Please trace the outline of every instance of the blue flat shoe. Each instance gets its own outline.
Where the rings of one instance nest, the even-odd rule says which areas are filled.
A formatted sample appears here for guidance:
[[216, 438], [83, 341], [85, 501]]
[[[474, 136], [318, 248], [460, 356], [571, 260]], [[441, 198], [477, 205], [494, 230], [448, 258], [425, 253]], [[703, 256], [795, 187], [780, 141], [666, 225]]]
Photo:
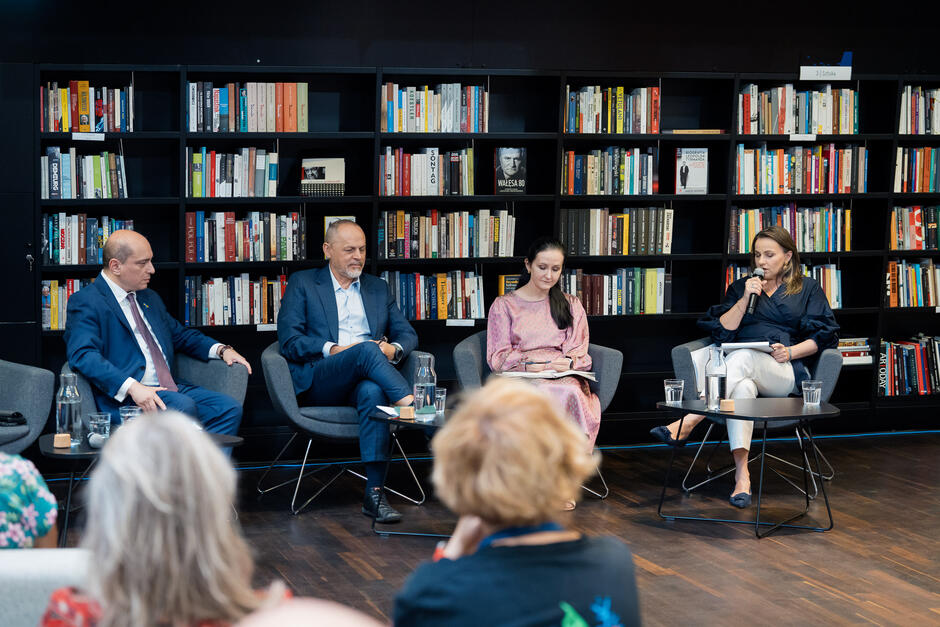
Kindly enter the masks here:
[[674, 447], [681, 447], [686, 445], [686, 439], [678, 440], [672, 437], [671, 434], [666, 426], [658, 426], [650, 429], [650, 434], [657, 439], [667, 445]]
[[730, 495], [729, 502], [736, 507], [741, 508], [745, 508], [751, 505], [751, 494], [742, 492], [741, 493]]

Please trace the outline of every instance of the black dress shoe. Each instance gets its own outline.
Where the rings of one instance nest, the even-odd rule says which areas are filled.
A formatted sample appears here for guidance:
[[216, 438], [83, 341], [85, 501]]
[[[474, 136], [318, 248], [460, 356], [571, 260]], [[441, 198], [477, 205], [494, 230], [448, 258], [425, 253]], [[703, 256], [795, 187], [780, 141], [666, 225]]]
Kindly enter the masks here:
[[736, 507], [741, 508], [745, 508], [751, 505], [751, 493], [739, 492], [741, 493], [734, 494], [729, 497], [729, 502]]
[[686, 443], [686, 439], [678, 440], [672, 437], [671, 434], [666, 426], [658, 426], [650, 429], [650, 434], [665, 444], [674, 447], [683, 447]]
[[402, 520], [402, 514], [389, 505], [385, 493], [377, 487], [366, 492], [363, 503], [362, 513], [373, 518], [380, 523], [393, 523]]

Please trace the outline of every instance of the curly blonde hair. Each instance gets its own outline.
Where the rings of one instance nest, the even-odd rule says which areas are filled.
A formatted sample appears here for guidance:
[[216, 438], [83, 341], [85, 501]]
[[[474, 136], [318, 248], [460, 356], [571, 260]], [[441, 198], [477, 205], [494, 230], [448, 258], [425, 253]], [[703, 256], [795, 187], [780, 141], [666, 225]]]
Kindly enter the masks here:
[[283, 597], [283, 584], [274, 584], [267, 598], [252, 589], [253, 558], [231, 514], [237, 479], [232, 465], [206, 433], [198, 430], [192, 420], [177, 411], [145, 415], [117, 429], [102, 452], [87, 489], [87, 527], [81, 545], [91, 551], [94, 565], [88, 580], [89, 591], [101, 603], [103, 614], [100, 627], [194, 624], [204, 620], [235, 622], [260, 606]]
[[479, 390], [465, 397], [460, 407], [432, 441], [434, 460], [432, 479], [437, 494], [452, 511], [460, 515], [472, 514], [497, 527], [536, 524], [552, 519], [566, 500], [574, 501], [579, 497], [581, 483], [595, 471], [599, 457], [592, 455], [584, 435], [573, 423], [565, 418], [556, 402], [544, 392], [528, 383], [495, 376]]

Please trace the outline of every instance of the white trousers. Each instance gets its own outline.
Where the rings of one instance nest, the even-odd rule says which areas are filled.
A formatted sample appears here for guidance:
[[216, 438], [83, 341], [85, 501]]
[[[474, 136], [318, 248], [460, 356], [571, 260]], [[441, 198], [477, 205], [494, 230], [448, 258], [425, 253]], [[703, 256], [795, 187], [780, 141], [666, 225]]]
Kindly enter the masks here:
[[[756, 398], [760, 395], [767, 397], [785, 397], [793, 391], [795, 379], [791, 362], [779, 363], [770, 354], [750, 349], [741, 349], [726, 354], [727, 375], [726, 384], [727, 398], [740, 399]], [[753, 421], [729, 419], [726, 422], [730, 449], [749, 449], [754, 425]], [[695, 369], [699, 395], [704, 397], [705, 368], [709, 355], [709, 346], [691, 353]]]

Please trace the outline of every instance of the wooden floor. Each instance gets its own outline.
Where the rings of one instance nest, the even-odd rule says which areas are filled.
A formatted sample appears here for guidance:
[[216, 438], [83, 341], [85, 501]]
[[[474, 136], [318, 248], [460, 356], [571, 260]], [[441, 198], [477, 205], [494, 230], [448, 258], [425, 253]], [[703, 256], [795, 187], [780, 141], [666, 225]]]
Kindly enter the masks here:
[[[606, 452], [603, 469], [612, 493], [604, 502], [587, 496], [573, 513], [559, 515], [564, 523], [590, 534], [614, 534], [630, 546], [635, 560], [644, 625], [800, 625], [817, 624], [940, 625], [940, 434], [820, 440], [820, 446], [836, 469], [836, 478], [827, 484], [836, 528], [825, 533], [782, 530], [766, 539], [756, 540], [752, 525], [664, 521], [655, 513], [669, 452], [660, 446]], [[322, 597], [346, 603], [388, 621], [396, 592], [418, 563], [430, 557], [436, 539], [375, 536], [360, 511], [362, 482], [349, 474], [325, 491], [310, 509], [295, 517], [287, 511], [293, 487], [287, 487], [258, 499], [253, 493], [259, 471], [246, 469], [241, 474], [240, 522], [257, 556], [259, 584], [276, 577], [284, 579], [297, 595]], [[738, 511], [726, 503], [731, 481], [724, 479], [688, 498], [673, 490], [669, 511], [731, 518], [753, 516], [754, 508]], [[392, 503], [405, 514], [405, 521], [389, 529], [448, 532], [454, 520], [433, 496], [423, 507], [411, 506], [392, 496]], [[763, 516], [773, 517], [802, 505], [798, 495], [779, 479], [766, 479]], [[811, 505], [810, 514], [818, 523], [826, 518], [821, 496]], [[771, 452], [792, 452], [793, 442], [769, 443]], [[407, 486], [401, 467], [393, 470], [393, 485]], [[720, 464], [731, 458], [724, 449], [715, 456]], [[692, 446], [680, 454], [681, 461], [691, 460]], [[429, 462], [418, 462], [419, 476], [428, 471]], [[301, 492], [309, 494], [314, 480], [308, 478]]]

